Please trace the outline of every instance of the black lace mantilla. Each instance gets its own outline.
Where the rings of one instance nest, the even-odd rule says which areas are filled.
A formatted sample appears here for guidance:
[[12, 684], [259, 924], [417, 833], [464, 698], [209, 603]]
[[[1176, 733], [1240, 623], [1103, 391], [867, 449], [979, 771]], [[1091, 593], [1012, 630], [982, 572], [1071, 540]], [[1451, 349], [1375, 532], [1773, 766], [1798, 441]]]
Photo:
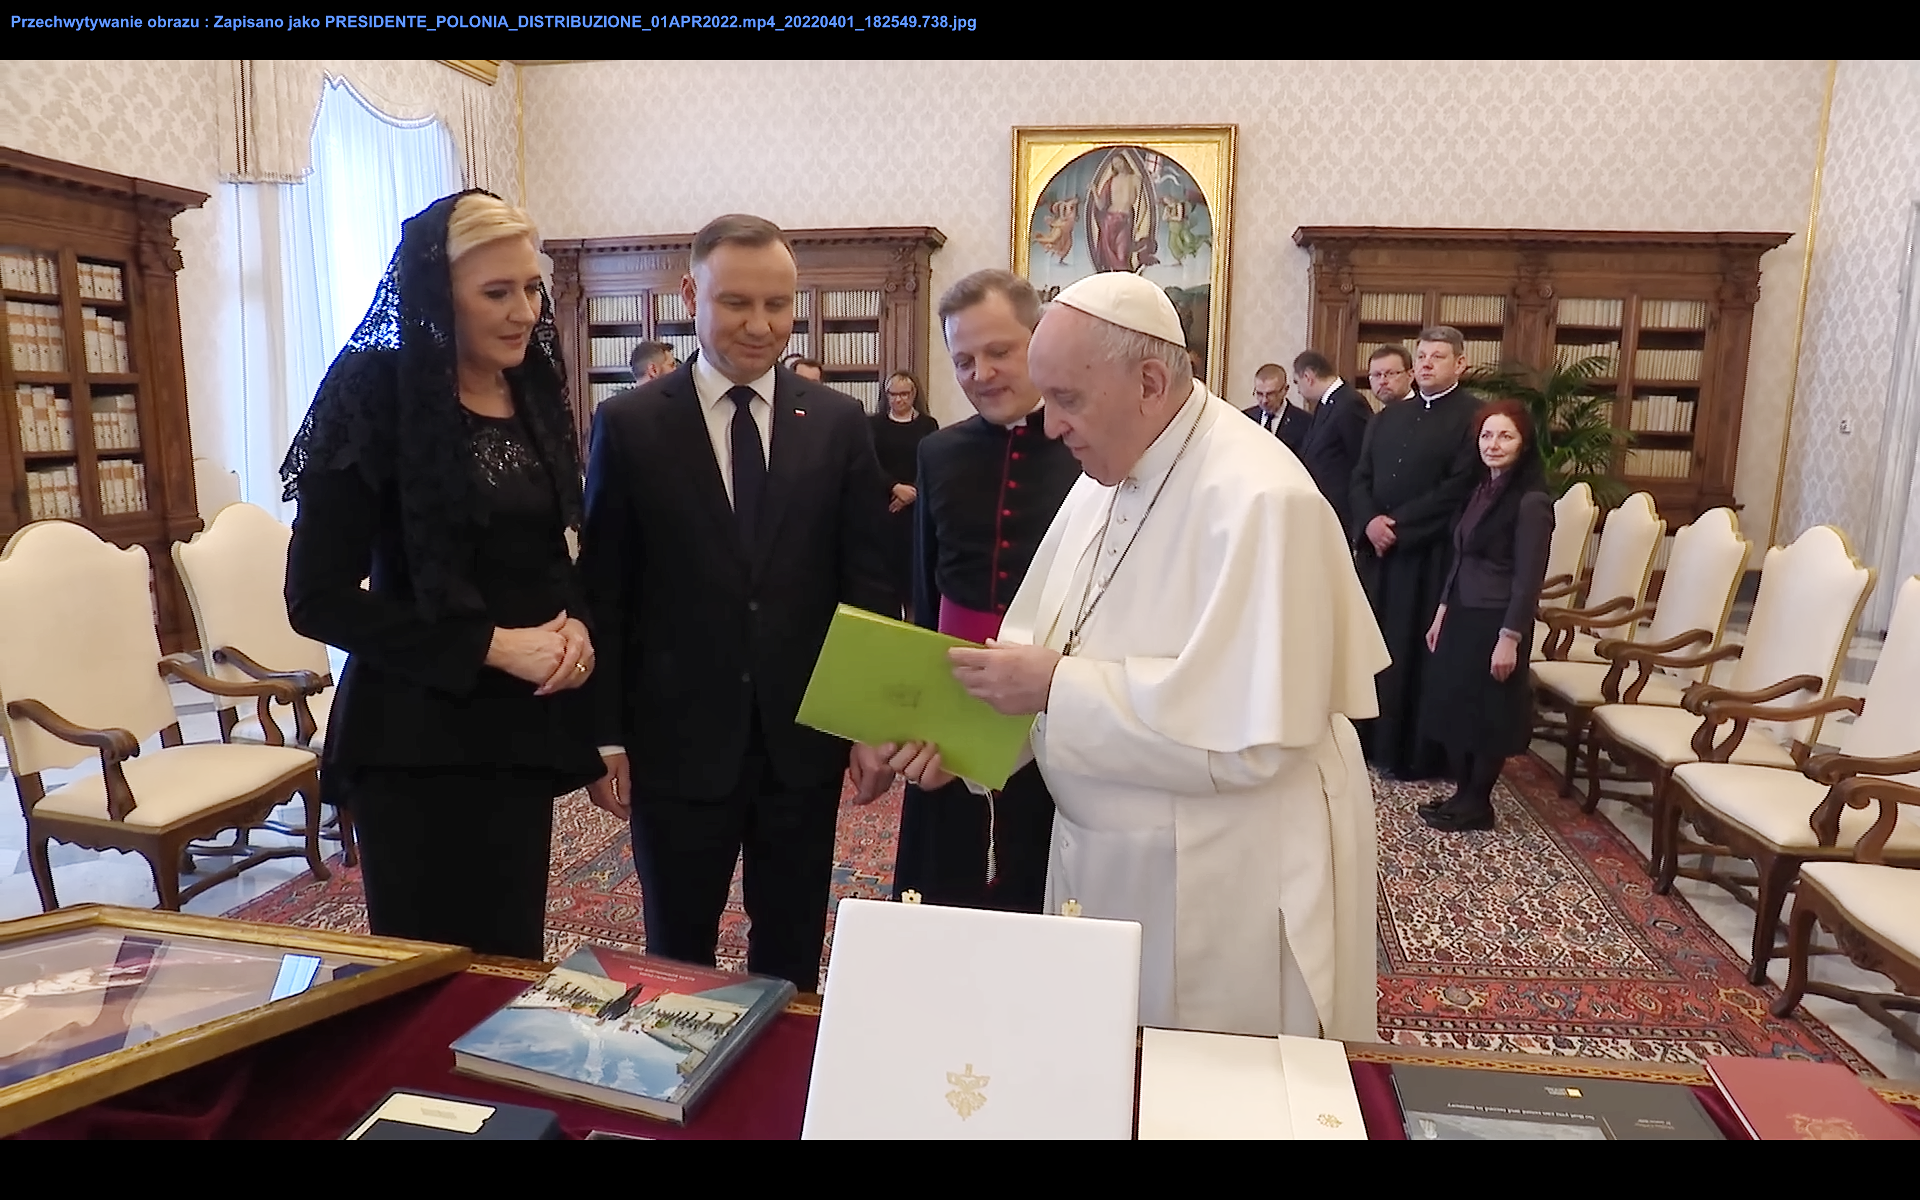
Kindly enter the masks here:
[[[308, 473], [354, 467], [377, 489], [397, 488], [404, 546], [416, 597], [425, 615], [475, 611], [480, 598], [466, 579], [482, 510], [458, 389], [454, 311], [447, 243], [449, 221], [457, 200], [478, 190], [442, 198], [403, 223], [401, 240], [365, 317], [332, 364], [280, 469], [285, 500], [295, 500]], [[508, 372], [524, 422], [553, 480], [564, 525], [577, 531], [582, 513], [581, 477], [551, 301], [543, 287], [541, 309], [522, 365]]]

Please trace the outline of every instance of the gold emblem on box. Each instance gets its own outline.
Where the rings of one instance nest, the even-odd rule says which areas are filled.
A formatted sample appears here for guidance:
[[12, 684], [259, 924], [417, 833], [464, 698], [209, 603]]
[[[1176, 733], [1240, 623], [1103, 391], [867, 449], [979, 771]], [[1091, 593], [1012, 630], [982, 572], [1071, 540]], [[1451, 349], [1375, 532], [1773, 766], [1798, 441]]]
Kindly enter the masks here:
[[1317, 1117], [1317, 1121], [1324, 1126], [1330, 1128], [1339, 1128], [1343, 1123], [1337, 1116], [1331, 1113], [1322, 1113]]
[[1804, 1140], [1865, 1140], [1856, 1126], [1850, 1121], [1843, 1118], [1817, 1118], [1799, 1114], [1791, 1114], [1790, 1119], [1797, 1134]]
[[989, 1077], [974, 1075], [972, 1064], [968, 1063], [961, 1073], [948, 1072], [945, 1077], [954, 1090], [947, 1092], [945, 1098], [962, 1120], [966, 1120], [987, 1103], [987, 1098], [982, 1092], [989, 1082]]

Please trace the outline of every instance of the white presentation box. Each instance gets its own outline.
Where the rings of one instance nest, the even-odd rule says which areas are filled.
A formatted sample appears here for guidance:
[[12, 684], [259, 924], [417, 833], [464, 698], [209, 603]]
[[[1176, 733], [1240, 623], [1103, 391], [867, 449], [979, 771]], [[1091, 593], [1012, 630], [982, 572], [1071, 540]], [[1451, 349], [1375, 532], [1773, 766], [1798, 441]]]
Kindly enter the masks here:
[[848, 899], [839, 904], [802, 1136], [808, 1139], [1128, 1139], [1132, 1130], [1141, 927], [1131, 922]]

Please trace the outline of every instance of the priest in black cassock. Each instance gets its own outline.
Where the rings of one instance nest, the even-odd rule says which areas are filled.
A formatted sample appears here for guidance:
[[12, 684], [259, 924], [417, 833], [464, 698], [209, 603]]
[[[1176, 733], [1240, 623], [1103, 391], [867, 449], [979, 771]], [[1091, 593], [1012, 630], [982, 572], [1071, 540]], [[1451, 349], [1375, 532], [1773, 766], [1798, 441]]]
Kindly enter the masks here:
[[[979, 643], [993, 637], [1058, 509], [1081, 472], [1068, 446], [1046, 436], [1040, 393], [1027, 374], [1027, 345], [1040, 316], [1040, 300], [1028, 282], [1007, 271], [984, 270], [958, 281], [941, 299], [938, 312], [957, 380], [978, 414], [926, 437], [918, 448], [913, 618], [919, 625]], [[995, 795], [978, 797], [959, 781], [929, 792], [907, 785], [900, 828], [893, 894], [915, 891], [928, 903], [1039, 913], [1043, 906], [1054, 806], [1037, 766], [1029, 762]]]
[[1412, 366], [1418, 391], [1404, 401], [1388, 405], [1369, 422], [1351, 481], [1351, 534], [1359, 573], [1393, 662], [1376, 677], [1379, 716], [1356, 724], [1369, 762], [1389, 778], [1411, 780], [1447, 777], [1444, 751], [1425, 736], [1419, 723], [1422, 673], [1429, 655], [1423, 639], [1438, 606], [1451, 552], [1449, 525], [1473, 486], [1476, 455], [1472, 423], [1481, 401], [1458, 385], [1466, 366], [1463, 336], [1451, 326], [1434, 326], [1421, 330]]

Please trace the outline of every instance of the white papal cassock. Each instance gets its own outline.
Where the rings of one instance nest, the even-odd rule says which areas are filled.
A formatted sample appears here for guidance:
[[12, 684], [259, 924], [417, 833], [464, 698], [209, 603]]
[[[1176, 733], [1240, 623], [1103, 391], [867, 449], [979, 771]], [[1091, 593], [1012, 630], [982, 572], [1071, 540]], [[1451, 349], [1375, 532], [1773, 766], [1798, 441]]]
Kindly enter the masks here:
[[1064, 648], [1084, 603], [1113, 580], [1054, 676], [1047, 711], [1036, 720], [1031, 747], [1057, 804], [1047, 888], [1049, 912], [1071, 897], [1091, 916], [1136, 920], [1143, 926], [1142, 1024], [1213, 1031], [1376, 1040], [1376, 838], [1370, 781], [1350, 719], [1375, 715], [1374, 674], [1389, 662], [1337, 519], [1297, 457], [1196, 381], [1187, 404], [1115, 491], [1083, 475], [1058, 513], [1005, 619], [1000, 640]]

